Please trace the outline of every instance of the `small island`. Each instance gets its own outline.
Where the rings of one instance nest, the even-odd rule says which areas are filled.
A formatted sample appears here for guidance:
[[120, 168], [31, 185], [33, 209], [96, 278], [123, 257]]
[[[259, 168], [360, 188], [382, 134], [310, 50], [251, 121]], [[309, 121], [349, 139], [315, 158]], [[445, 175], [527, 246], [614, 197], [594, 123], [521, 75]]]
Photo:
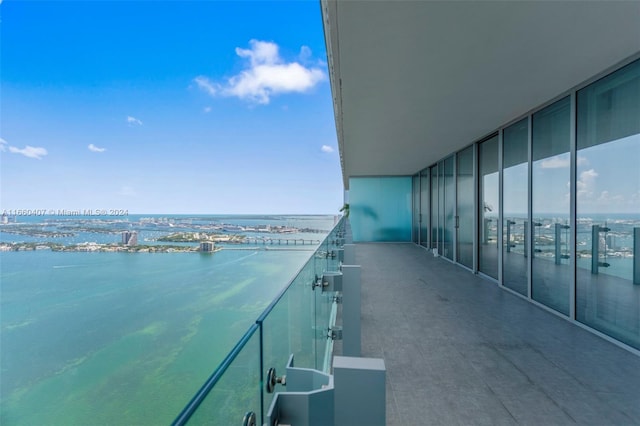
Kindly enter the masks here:
[[203, 242], [213, 242], [236, 243], [242, 242], [246, 238], [245, 235], [237, 234], [230, 235], [212, 232], [177, 232], [159, 238], [155, 241], [166, 242], [178, 242], [182, 243]]

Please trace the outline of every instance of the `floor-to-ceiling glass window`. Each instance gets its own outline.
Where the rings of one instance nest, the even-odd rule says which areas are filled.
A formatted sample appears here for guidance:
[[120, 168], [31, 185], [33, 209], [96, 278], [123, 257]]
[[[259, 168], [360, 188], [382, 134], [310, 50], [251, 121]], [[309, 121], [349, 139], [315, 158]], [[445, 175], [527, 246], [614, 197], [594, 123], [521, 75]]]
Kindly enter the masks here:
[[525, 118], [504, 129], [503, 134], [503, 243], [503, 285], [523, 295], [528, 296], [527, 251], [528, 178], [528, 119]]
[[429, 190], [430, 186], [429, 177], [429, 170], [427, 169], [420, 172], [420, 189], [421, 187], [420, 200], [421, 204], [420, 209], [420, 244], [426, 247], [430, 247], [429, 222], [430, 200], [430, 194]]
[[498, 238], [499, 192], [498, 149], [498, 135], [478, 144], [479, 167], [478, 218], [478, 241], [479, 271], [494, 278], [498, 279], [498, 255], [499, 251]]
[[474, 191], [473, 168], [473, 147], [471, 146], [457, 153], [456, 183], [457, 215], [456, 219], [457, 233], [457, 261], [461, 264], [473, 269], [473, 232], [474, 210]]
[[439, 207], [438, 174], [438, 169], [437, 165], [430, 168], [431, 192], [431, 210], [430, 225], [431, 229], [430, 238], [431, 243], [430, 246], [433, 249], [438, 249], [439, 233]]
[[441, 256], [445, 256], [446, 251], [445, 242], [444, 244], [445, 236], [445, 190], [444, 167], [444, 161], [440, 161], [438, 164], [438, 254]]
[[576, 319], [640, 350], [640, 119], [640, 61], [639, 60], [579, 91], [577, 95], [577, 239], [577, 268]]
[[443, 236], [444, 256], [451, 260], [454, 260], [454, 251], [453, 247], [455, 231], [455, 189], [454, 166], [454, 157], [452, 156], [444, 160], [443, 174], [444, 180], [444, 232]]
[[419, 244], [420, 242], [420, 178], [419, 174], [413, 176], [412, 183], [412, 242]]
[[533, 235], [532, 240], [532, 297], [541, 303], [566, 315], [570, 314], [570, 287], [572, 280], [572, 274], [569, 265], [570, 221], [569, 192], [570, 170], [570, 98], [567, 97], [534, 114], [532, 118], [532, 204]]

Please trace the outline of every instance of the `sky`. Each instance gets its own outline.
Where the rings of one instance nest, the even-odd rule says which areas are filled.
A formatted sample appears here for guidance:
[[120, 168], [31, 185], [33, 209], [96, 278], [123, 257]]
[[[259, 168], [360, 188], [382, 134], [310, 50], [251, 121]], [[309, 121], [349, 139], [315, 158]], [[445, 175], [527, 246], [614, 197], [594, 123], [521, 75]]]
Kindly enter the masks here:
[[0, 210], [127, 210], [130, 214], [159, 213], [240, 214], [337, 214], [343, 202], [342, 182], [320, 7], [318, 1], [168, 1], [28, 1], [6, 0], [0, 3]]

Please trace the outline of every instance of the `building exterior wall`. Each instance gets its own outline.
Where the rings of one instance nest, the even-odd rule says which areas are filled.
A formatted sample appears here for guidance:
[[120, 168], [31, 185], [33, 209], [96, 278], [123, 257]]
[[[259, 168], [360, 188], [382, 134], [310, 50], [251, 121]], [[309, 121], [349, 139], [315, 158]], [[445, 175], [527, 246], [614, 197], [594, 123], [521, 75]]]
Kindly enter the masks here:
[[355, 242], [369, 242], [373, 241], [386, 242], [392, 241], [397, 242], [409, 242], [413, 239], [411, 234], [412, 206], [412, 177], [356, 177], [350, 178], [350, 188], [349, 192], [350, 206], [350, 217], [352, 225], [353, 238]]
[[[440, 255], [492, 279], [505, 288], [531, 301], [636, 349], [640, 349], [640, 213], [640, 60], [636, 59], [615, 70], [592, 79], [498, 129], [489, 137], [477, 141], [464, 150], [452, 153], [414, 176], [411, 189], [413, 212], [422, 218], [412, 222], [412, 240]], [[473, 194], [468, 190], [470, 180], [468, 158], [473, 151]], [[472, 244], [468, 239], [468, 232], [462, 233], [462, 227], [474, 228]], [[464, 215], [473, 199], [475, 216]], [[465, 247], [473, 246], [471, 257]]]

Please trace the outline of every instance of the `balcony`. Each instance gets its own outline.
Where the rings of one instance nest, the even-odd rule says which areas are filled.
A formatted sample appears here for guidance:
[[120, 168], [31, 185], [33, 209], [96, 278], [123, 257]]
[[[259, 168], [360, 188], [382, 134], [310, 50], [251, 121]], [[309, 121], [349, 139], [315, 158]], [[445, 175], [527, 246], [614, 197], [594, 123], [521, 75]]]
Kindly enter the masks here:
[[357, 244], [355, 261], [362, 266], [362, 356], [384, 358], [387, 371], [387, 425], [422, 424], [591, 424], [623, 425], [640, 424], [640, 357], [500, 288], [495, 284], [440, 258], [413, 244]]
[[[356, 263], [361, 266], [361, 306], [362, 358], [383, 358], [386, 369], [386, 425], [423, 424], [592, 424], [623, 425], [640, 423], [640, 357], [508, 291], [502, 290], [494, 283], [442, 259], [411, 243], [360, 243], [355, 246]], [[174, 424], [253, 424], [243, 414], [254, 411], [256, 425], [266, 420], [267, 412], [274, 399], [267, 383], [278, 392], [291, 391], [266, 374], [269, 367], [275, 367], [281, 377], [288, 355], [295, 354], [297, 367], [311, 368], [323, 373], [330, 373], [331, 348], [334, 355], [342, 355], [342, 342], [332, 345], [326, 334], [339, 311], [332, 291], [320, 292], [313, 283], [318, 272], [340, 269], [337, 260], [330, 255], [338, 243], [339, 224], [307, 264], [251, 328]]]

